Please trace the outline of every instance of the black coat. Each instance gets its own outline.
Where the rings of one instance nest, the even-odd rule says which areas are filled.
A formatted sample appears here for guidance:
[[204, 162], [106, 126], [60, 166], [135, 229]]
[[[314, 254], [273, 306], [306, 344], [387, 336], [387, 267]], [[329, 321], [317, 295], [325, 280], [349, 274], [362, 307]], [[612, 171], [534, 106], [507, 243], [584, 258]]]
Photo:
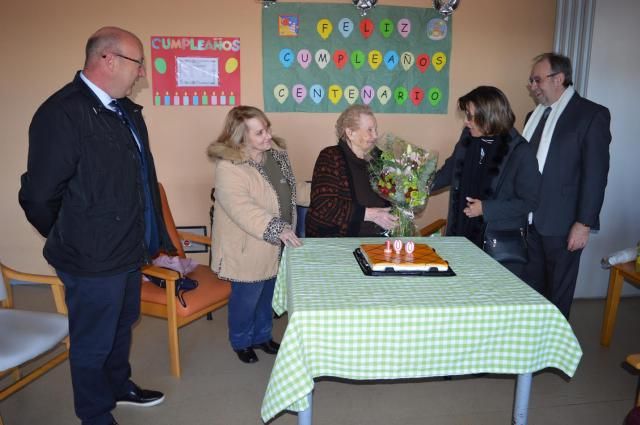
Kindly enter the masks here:
[[[116, 113], [105, 107], [80, 77], [78, 73], [73, 81], [55, 93], [41, 105], [34, 116], [29, 129], [29, 150], [27, 171], [22, 175], [19, 201], [30, 223], [46, 238], [44, 256], [54, 268], [79, 276], [103, 276], [133, 270], [150, 259], [145, 245], [144, 194], [139, 153], [129, 129]], [[148, 134], [141, 112], [142, 107], [125, 98], [119, 102], [135, 125], [143, 145], [148, 167], [148, 175], [161, 249], [170, 252], [175, 250], [166, 231], [163, 219], [155, 169], [148, 142]]]
[[[528, 213], [535, 210], [538, 204], [539, 188], [541, 179], [535, 154], [532, 148], [516, 130], [512, 129], [507, 136], [497, 138], [500, 145], [489, 170], [492, 178], [488, 196], [482, 200], [483, 218], [488, 228], [500, 230], [517, 229], [526, 225]], [[432, 192], [449, 186], [450, 195], [447, 232], [448, 236], [455, 236], [452, 231], [457, 215], [455, 208], [462, 193], [460, 188], [462, 169], [467, 148], [471, 142], [469, 130], [465, 128], [452, 154], [436, 174], [432, 187]]]

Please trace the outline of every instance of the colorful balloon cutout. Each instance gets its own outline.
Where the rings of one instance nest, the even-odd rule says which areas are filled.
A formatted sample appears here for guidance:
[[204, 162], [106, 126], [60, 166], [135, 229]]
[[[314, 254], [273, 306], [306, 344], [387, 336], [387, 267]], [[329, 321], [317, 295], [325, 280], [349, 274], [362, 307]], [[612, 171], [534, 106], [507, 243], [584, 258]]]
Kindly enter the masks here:
[[331, 57], [329, 52], [325, 49], [319, 49], [315, 54], [314, 58], [316, 63], [320, 69], [324, 69], [329, 63], [331, 61]]
[[154, 66], [157, 72], [161, 74], [165, 74], [167, 69], [167, 65], [165, 60], [162, 58], [156, 58], [154, 61]]
[[354, 28], [354, 24], [352, 20], [348, 18], [343, 18], [338, 22], [338, 27], [339, 31], [344, 38], [348, 38], [352, 32]]
[[344, 50], [336, 50], [334, 53], [333, 58], [336, 68], [340, 70], [345, 66], [348, 61], [348, 56], [346, 51]]
[[371, 102], [375, 96], [375, 90], [372, 86], [368, 85], [365, 86], [361, 88], [360, 97], [361, 97], [364, 104], [367, 105]]
[[227, 74], [232, 74], [238, 67], [238, 60], [234, 57], [230, 57], [232, 58], [228, 58], [225, 64], [225, 70]]
[[416, 65], [420, 72], [423, 73], [426, 71], [429, 65], [430, 61], [429, 56], [424, 53], [417, 56], [416, 61]]
[[432, 64], [435, 69], [435, 70], [439, 72], [445, 65], [447, 61], [447, 58], [444, 52], [437, 52], [432, 55]]
[[283, 48], [280, 52], [279, 54], [279, 58], [280, 62], [285, 68], [289, 68], [293, 63], [294, 59], [294, 53], [291, 49], [287, 48]]
[[273, 91], [275, 99], [281, 104], [283, 104], [287, 98], [289, 94], [289, 91], [286, 85], [282, 84], [279, 84], [274, 87], [274, 91]]
[[317, 31], [321, 37], [322, 39], [326, 40], [330, 35], [333, 29], [332, 23], [329, 19], [323, 18], [318, 21], [317, 26]]
[[319, 104], [322, 100], [324, 98], [325, 92], [324, 88], [320, 85], [319, 84], [315, 84], [310, 87], [309, 91], [309, 95], [315, 104]]
[[372, 70], [376, 70], [380, 65], [382, 61], [383, 58], [381, 52], [377, 50], [371, 50], [368, 54], [368, 63]]
[[365, 18], [360, 21], [359, 28], [362, 35], [365, 39], [369, 38], [373, 33], [375, 27], [373, 23], [370, 19], [366, 18]]
[[359, 93], [358, 88], [352, 85], [348, 85], [350, 86], [345, 87], [343, 92], [343, 96], [347, 102], [347, 103], [351, 105], [355, 103], [359, 96]]
[[388, 86], [384, 85], [379, 87], [376, 94], [377, 94], [378, 101], [383, 105], [387, 105], [385, 104], [390, 100], [392, 96], [392, 92], [390, 88]]
[[300, 84], [295, 84], [292, 88], [292, 96], [296, 102], [296, 103], [300, 104], [306, 97], [307, 93], [306, 87], [304, 85]]
[[400, 35], [404, 38], [407, 38], [411, 31], [411, 22], [408, 18], [403, 18], [398, 21], [397, 26], [397, 30]]
[[419, 87], [415, 86], [417, 87], [413, 87], [409, 95], [413, 104], [417, 106], [423, 101], [424, 97], [424, 90]]
[[398, 105], [403, 105], [406, 101], [408, 97], [408, 91], [405, 87], [401, 86], [398, 86], [394, 91], [394, 96], [395, 100]]
[[379, 25], [379, 29], [384, 38], [388, 38], [392, 35], [394, 28], [393, 21], [390, 20], [392, 19], [385, 18], [380, 21]]
[[340, 86], [336, 85], [331, 85], [328, 90], [328, 95], [327, 95], [329, 99], [333, 104], [337, 104], [340, 100], [342, 97], [342, 89]]
[[403, 52], [400, 58], [400, 62], [404, 70], [407, 71], [414, 65], [415, 61], [415, 56], [410, 52]]
[[301, 68], [307, 69], [312, 60], [312, 56], [309, 50], [305, 49], [301, 49], [298, 53], [297, 55], [297, 59], [298, 63], [303, 67]]
[[351, 53], [350, 61], [351, 60], [352, 65], [356, 70], [360, 69], [363, 65], [365, 61], [365, 57], [364, 53], [360, 50], [356, 50]]
[[389, 50], [385, 55], [383, 60], [385, 64], [385, 65], [389, 71], [393, 70], [397, 65], [399, 61], [399, 57], [397, 52], [393, 50]]
[[439, 89], [434, 87], [429, 90], [427, 96], [429, 101], [432, 106], [437, 106], [440, 102], [442, 98], [442, 93]]

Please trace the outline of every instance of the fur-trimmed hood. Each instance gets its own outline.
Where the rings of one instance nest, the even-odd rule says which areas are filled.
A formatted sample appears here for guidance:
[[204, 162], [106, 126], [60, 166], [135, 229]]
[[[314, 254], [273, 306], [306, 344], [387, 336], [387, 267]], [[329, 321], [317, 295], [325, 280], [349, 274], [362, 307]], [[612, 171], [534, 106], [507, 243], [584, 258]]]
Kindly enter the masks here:
[[[249, 157], [244, 149], [237, 149], [221, 143], [214, 142], [209, 145], [207, 150], [207, 154], [212, 161], [223, 160], [228, 160], [234, 163], [238, 163], [248, 161]], [[286, 142], [282, 138], [274, 136], [272, 140], [274, 146], [282, 150], [286, 150]]]

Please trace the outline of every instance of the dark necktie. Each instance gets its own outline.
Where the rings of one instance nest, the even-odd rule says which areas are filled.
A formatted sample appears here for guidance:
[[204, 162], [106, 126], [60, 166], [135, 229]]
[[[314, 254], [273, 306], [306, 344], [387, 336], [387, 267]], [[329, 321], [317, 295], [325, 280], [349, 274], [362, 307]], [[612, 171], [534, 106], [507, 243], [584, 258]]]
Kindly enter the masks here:
[[130, 130], [137, 146], [140, 160], [140, 171], [143, 185], [145, 205], [144, 206], [145, 228], [145, 243], [149, 252], [152, 256], [156, 254], [159, 246], [159, 237], [157, 229], [157, 224], [155, 219], [154, 208], [151, 197], [148, 168], [146, 157], [140, 137], [135, 126], [117, 100], [113, 99], [110, 103], [122, 121]]
[[551, 107], [547, 107], [544, 111], [542, 116], [539, 121], [530, 139], [530, 143], [531, 143], [535, 151], [537, 152], [546, 121], [552, 109]]
[[121, 119], [127, 126], [130, 130], [134, 136], [134, 138], [138, 147], [139, 151], [141, 151], [141, 142], [136, 128], [129, 118], [127, 114], [117, 100], [113, 99], [110, 104]]

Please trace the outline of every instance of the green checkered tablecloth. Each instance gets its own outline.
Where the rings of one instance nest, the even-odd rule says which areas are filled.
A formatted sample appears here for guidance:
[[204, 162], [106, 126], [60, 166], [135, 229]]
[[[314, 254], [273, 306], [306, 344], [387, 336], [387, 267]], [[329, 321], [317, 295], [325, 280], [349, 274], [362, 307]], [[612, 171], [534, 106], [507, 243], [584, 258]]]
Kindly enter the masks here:
[[457, 275], [452, 277], [368, 277], [363, 274], [351, 253], [362, 243], [376, 243], [384, 240], [368, 238], [306, 239], [302, 248], [284, 250], [273, 301], [274, 310], [278, 313], [288, 312], [288, 325], [268, 385], [261, 411], [262, 419], [266, 422], [283, 410], [301, 411], [308, 407], [306, 395], [312, 391], [315, 377], [328, 376], [359, 380], [412, 378], [482, 373], [523, 374], [553, 366], [572, 377], [582, 355], [580, 345], [563, 315], [549, 302], [464, 238], [450, 237], [413, 238], [418, 243], [427, 243], [448, 261]]

